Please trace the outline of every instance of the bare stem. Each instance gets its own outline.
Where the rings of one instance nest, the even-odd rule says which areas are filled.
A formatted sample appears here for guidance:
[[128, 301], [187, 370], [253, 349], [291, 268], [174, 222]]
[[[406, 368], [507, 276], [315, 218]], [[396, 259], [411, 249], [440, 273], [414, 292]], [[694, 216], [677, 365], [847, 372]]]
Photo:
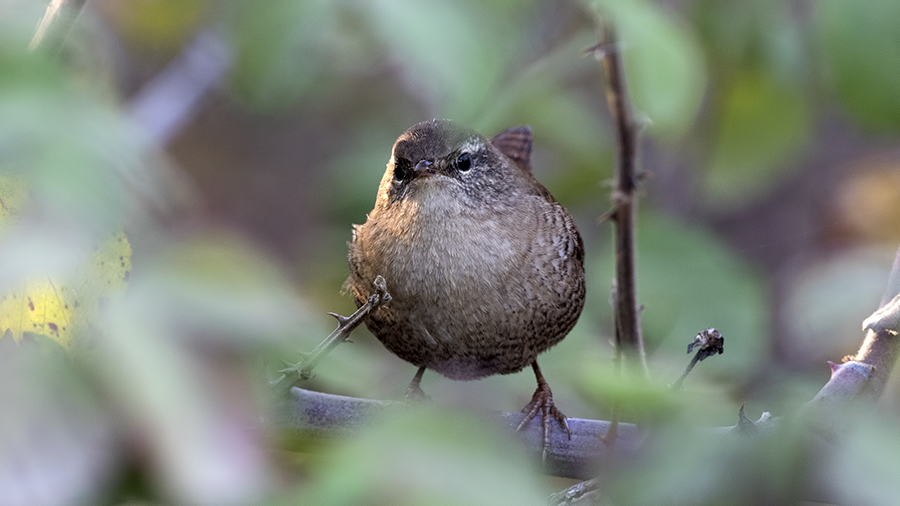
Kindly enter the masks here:
[[611, 114], [615, 122], [618, 151], [618, 159], [613, 197], [613, 209], [609, 217], [614, 223], [615, 247], [615, 276], [614, 315], [616, 330], [616, 353], [624, 355], [629, 366], [638, 364], [645, 378], [649, 377], [641, 332], [640, 317], [636, 294], [635, 231], [637, 177], [637, 125], [634, 118], [618, 41], [611, 25], [602, 18], [598, 21], [600, 30], [600, 42], [588, 50], [601, 63], [606, 75], [606, 97]]
[[374, 281], [375, 291], [359, 309], [348, 317], [343, 316], [336, 313], [328, 313], [338, 319], [338, 326], [330, 335], [311, 352], [302, 358], [299, 362], [279, 371], [281, 375], [269, 383], [273, 386], [285, 385], [289, 387], [298, 381], [311, 378], [313, 370], [321, 360], [335, 347], [339, 344], [349, 340], [350, 333], [364, 321], [372, 311], [391, 300], [391, 295], [387, 292], [386, 281], [379, 274]]

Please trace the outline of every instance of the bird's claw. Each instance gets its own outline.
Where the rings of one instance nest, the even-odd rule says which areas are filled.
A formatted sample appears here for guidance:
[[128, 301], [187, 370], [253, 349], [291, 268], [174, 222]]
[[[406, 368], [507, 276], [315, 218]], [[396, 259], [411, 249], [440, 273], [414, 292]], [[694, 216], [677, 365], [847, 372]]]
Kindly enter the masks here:
[[525, 414], [516, 429], [516, 431], [522, 430], [527, 424], [531, 420], [536, 417], [539, 412], [541, 413], [542, 431], [542, 462], [546, 463], [547, 455], [550, 450], [550, 432], [551, 418], [555, 418], [566, 432], [569, 439], [571, 439], [571, 432], [567, 423], [567, 418], [554, 404], [551, 390], [546, 383], [537, 388], [530, 402], [521, 410]]

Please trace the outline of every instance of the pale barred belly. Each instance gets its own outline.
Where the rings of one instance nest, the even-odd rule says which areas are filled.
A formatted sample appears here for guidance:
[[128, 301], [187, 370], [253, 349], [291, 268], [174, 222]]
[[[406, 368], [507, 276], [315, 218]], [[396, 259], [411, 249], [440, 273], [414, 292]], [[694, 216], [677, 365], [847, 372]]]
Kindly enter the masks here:
[[[584, 293], [583, 276], [574, 276], [579, 283], [566, 285], [564, 271], [580, 272], [580, 261], [570, 254], [574, 244], [558, 245], [559, 236], [537, 237], [535, 233], [538, 215], [503, 216], [503, 223], [430, 212], [429, 216], [440, 216], [440, 222], [406, 215], [391, 222], [391, 226], [359, 229], [356, 246], [361, 250], [381, 251], [382, 255], [357, 254], [357, 275], [361, 282], [383, 274], [393, 300], [370, 316], [366, 326], [395, 355], [418, 366], [425, 366], [453, 379], [475, 379], [490, 375], [516, 372], [531, 364], [539, 354], [560, 341], [573, 326], [580, 312]], [[520, 247], [512, 248], [510, 240], [516, 240]], [[546, 256], [537, 255], [533, 246]]]
[[[429, 253], [425, 268], [415, 270], [417, 275], [406, 275], [402, 260], [386, 268], [396, 282], [388, 281], [388, 288], [394, 299], [370, 318], [368, 325], [379, 340], [391, 351], [401, 358], [419, 366], [425, 366], [453, 379], [475, 379], [494, 374], [514, 373], [531, 364], [540, 353], [560, 341], [571, 328], [578, 313], [569, 307], [573, 298], [569, 288], [546, 284], [538, 273], [522, 272], [534, 268], [532, 258], [505, 259], [500, 265], [514, 265], [519, 272], [497, 271], [488, 264], [477, 265], [470, 261], [448, 263]], [[421, 262], [427, 259], [413, 257], [411, 261]], [[516, 282], [512, 279], [527, 279], [526, 283]]]

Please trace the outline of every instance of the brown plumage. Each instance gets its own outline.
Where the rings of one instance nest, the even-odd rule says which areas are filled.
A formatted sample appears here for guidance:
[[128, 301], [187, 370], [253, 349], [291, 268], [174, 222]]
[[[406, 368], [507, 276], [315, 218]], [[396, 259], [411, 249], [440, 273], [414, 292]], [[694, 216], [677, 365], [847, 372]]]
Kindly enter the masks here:
[[359, 304], [365, 302], [377, 274], [384, 277], [393, 300], [373, 313], [366, 323], [372, 333], [395, 355], [420, 367], [408, 393], [422, 394], [418, 384], [425, 367], [453, 379], [470, 380], [492, 375], [513, 373], [532, 365], [539, 383], [523, 424], [541, 411], [548, 445], [549, 415], [558, 418], [565, 428], [565, 417], [553, 407], [552, 395], [536, 364], [536, 356], [562, 340], [576, 323], [585, 297], [582, 241], [569, 214], [530, 173], [531, 130], [526, 127], [510, 129], [489, 140], [472, 130], [445, 120], [434, 120], [416, 124], [398, 138], [380, 186], [375, 205], [365, 224], [357, 226], [350, 247], [350, 277], [347, 285]]

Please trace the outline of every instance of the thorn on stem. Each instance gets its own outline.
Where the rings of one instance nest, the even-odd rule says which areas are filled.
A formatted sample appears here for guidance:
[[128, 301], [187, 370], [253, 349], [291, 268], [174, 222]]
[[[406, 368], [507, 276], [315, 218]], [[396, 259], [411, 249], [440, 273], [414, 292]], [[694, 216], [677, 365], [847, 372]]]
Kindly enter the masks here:
[[328, 312], [328, 314], [336, 319], [337, 319], [338, 323], [339, 326], [343, 326], [347, 324], [347, 323], [350, 319], [337, 313], [332, 312]]

